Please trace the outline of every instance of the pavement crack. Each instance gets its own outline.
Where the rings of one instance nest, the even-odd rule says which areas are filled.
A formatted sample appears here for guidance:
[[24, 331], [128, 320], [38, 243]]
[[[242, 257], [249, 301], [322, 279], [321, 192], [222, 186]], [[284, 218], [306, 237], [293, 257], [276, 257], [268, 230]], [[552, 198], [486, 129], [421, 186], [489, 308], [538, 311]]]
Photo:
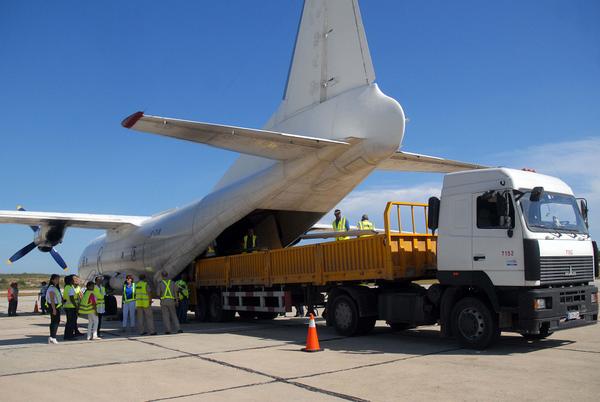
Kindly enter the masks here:
[[[171, 351], [182, 353], [189, 357], [194, 357], [208, 362], [226, 367], [243, 371], [252, 374], [269, 378], [273, 381], [266, 382], [279, 382], [294, 386], [313, 392], [336, 397], [344, 400], [361, 402], [366, 400], [350, 395], [335, 392], [289, 380], [285, 378], [273, 375], [246, 367], [233, 364], [208, 357], [202, 354], [195, 354], [164, 346], [151, 342], [133, 338], [131, 340], [162, 348]], [[167, 399], [179, 398], [179, 396], [168, 398]], [[280, 345], [272, 345], [271, 347], [282, 346]], [[246, 348], [249, 349], [256, 349], [254, 348]], [[243, 349], [238, 351], [243, 351]]]
[[328, 371], [316, 373], [311, 374], [302, 376], [292, 377], [287, 378], [288, 381], [315, 377], [321, 375], [325, 375], [351, 371], [360, 369], [373, 367], [385, 365], [403, 361], [425, 357], [433, 355], [445, 353], [460, 350], [463, 348], [451, 348], [434, 352], [417, 355], [408, 356], [396, 359], [394, 359], [382, 362], [366, 364], [342, 369]]
[[5, 377], [9, 377], [32, 374], [63, 371], [76, 370], [81, 369], [102, 367], [119, 365], [143, 363], [174, 360], [183, 358], [187, 358], [190, 356], [185, 355], [181, 356], [177, 356], [162, 358], [149, 359], [133, 361], [125, 361], [102, 363], [69, 367], [56, 368], [36, 370], [4, 374], [0, 374], [0, 378]]
[[184, 398], [188, 397], [204, 395], [232, 390], [247, 388], [263, 385], [275, 383], [278, 381], [272, 380], [271, 381], [259, 382], [248, 384], [218, 389], [205, 391], [194, 393], [185, 394], [162, 398], [149, 400], [148, 402], [153, 402], [169, 400]]

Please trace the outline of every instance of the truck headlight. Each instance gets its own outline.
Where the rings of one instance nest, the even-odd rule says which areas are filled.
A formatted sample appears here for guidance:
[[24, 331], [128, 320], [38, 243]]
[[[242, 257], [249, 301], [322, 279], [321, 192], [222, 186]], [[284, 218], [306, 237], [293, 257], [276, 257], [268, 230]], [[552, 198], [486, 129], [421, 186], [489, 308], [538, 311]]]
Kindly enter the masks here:
[[591, 296], [591, 303], [598, 303], [598, 297], [599, 293], [597, 291], [596, 293], [592, 293]]
[[544, 298], [536, 298], [538, 299], [534, 299], [534, 309], [537, 310], [546, 309], [546, 299]]

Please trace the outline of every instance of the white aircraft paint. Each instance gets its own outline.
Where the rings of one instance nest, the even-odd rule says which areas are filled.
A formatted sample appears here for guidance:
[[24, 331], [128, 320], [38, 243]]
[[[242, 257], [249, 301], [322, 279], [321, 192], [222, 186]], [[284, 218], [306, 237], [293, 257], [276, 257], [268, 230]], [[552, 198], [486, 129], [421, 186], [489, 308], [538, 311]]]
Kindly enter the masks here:
[[106, 234], [93, 241], [84, 251], [79, 262], [79, 275], [87, 279], [99, 273], [111, 278], [111, 287], [121, 289], [124, 274], [150, 273], [156, 277], [163, 269], [174, 277], [203, 254], [215, 238], [221, 252], [236, 252], [247, 227], [254, 226], [263, 247], [273, 248], [289, 246], [297, 240], [374, 170], [380, 167], [397, 170], [447, 172], [479, 167], [474, 165], [399, 151], [405, 128], [405, 115], [399, 103], [382, 92], [377, 85], [357, 0], [306, 0], [304, 7], [285, 93], [280, 106], [262, 130], [226, 126], [145, 115], [139, 111], [123, 120], [124, 127], [209, 145], [242, 153], [240, 157], [223, 177], [212, 192], [197, 202], [150, 217], [129, 217], [77, 214], [59, 214], [0, 211], [0, 222], [45, 226], [107, 228]]

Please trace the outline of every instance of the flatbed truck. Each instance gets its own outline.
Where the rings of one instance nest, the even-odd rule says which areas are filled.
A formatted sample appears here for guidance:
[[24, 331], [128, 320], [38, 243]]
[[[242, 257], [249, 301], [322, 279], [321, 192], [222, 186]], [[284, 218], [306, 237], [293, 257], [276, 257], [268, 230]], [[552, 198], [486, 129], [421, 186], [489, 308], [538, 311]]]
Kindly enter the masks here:
[[[555, 331], [596, 323], [598, 318], [598, 290], [593, 283], [598, 274], [598, 249], [588, 233], [587, 202], [575, 198], [570, 187], [559, 179], [533, 172], [502, 168], [493, 168], [452, 173], [445, 176], [440, 198], [432, 197], [427, 204], [396, 202], [387, 203], [384, 214], [384, 232], [341, 241], [332, 241], [250, 253], [198, 259], [192, 268], [191, 307], [199, 320], [224, 321], [232, 319], [236, 313], [243, 318], [272, 319], [298, 305], [323, 307], [327, 324], [344, 336], [364, 335], [374, 327], [376, 320], [384, 320], [394, 329], [400, 330], [439, 323], [443, 337], [455, 337], [464, 347], [486, 349], [498, 339], [501, 331], [517, 332], [530, 339], [543, 339]], [[428, 285], [416, 284], [421, 280], [430, 280]]]

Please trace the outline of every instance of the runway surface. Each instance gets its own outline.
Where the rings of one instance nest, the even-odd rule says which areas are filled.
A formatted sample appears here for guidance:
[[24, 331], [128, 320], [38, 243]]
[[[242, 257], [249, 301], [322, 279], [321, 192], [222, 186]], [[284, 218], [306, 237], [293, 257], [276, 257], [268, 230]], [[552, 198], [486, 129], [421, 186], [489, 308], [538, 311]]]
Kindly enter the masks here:
[[[26, 295], [19, 303], [19, 317], [6, 317], [7, 302], [4, 294], [0, 304], [0, 385], [2, 401], [61, 400], [74, 397], [88, 401], [113, 399], [130, 400], [275, 401], [344, 400], [358, 401], [423, 400], [558, 400], [597, 401], [600, 394], [600, 325], [558, 332], [546, 340], [532, 343], [515, 334], [505, 333], [497, 347], [481, 352], [462, 349], [453, 340], [440, 340], [438, 327], [434, 326], [394, 333], [381, 321], [368, 337], [342, 338], [318, 320], [318, 331], [323, 353], [302, 353], [307, 329], [307, 319], [281, 318], [271, 321], [235, 321], [228, 323], [191, 323], [183, 326], [184, 334], [162, 335], [158, 308], [154, 312], [160, 335], [143, 337], [119, 332], [120, 322], [105, 322], [107, 332], [103, 340], [62, 342], [58, 345], [47, 345], [49, 317], [31, 314], [35, 298]], [[80, 330], [84, 331], [88, 321], [80, 319]], [[62, 335], [64, 318], [58, 335]]]

